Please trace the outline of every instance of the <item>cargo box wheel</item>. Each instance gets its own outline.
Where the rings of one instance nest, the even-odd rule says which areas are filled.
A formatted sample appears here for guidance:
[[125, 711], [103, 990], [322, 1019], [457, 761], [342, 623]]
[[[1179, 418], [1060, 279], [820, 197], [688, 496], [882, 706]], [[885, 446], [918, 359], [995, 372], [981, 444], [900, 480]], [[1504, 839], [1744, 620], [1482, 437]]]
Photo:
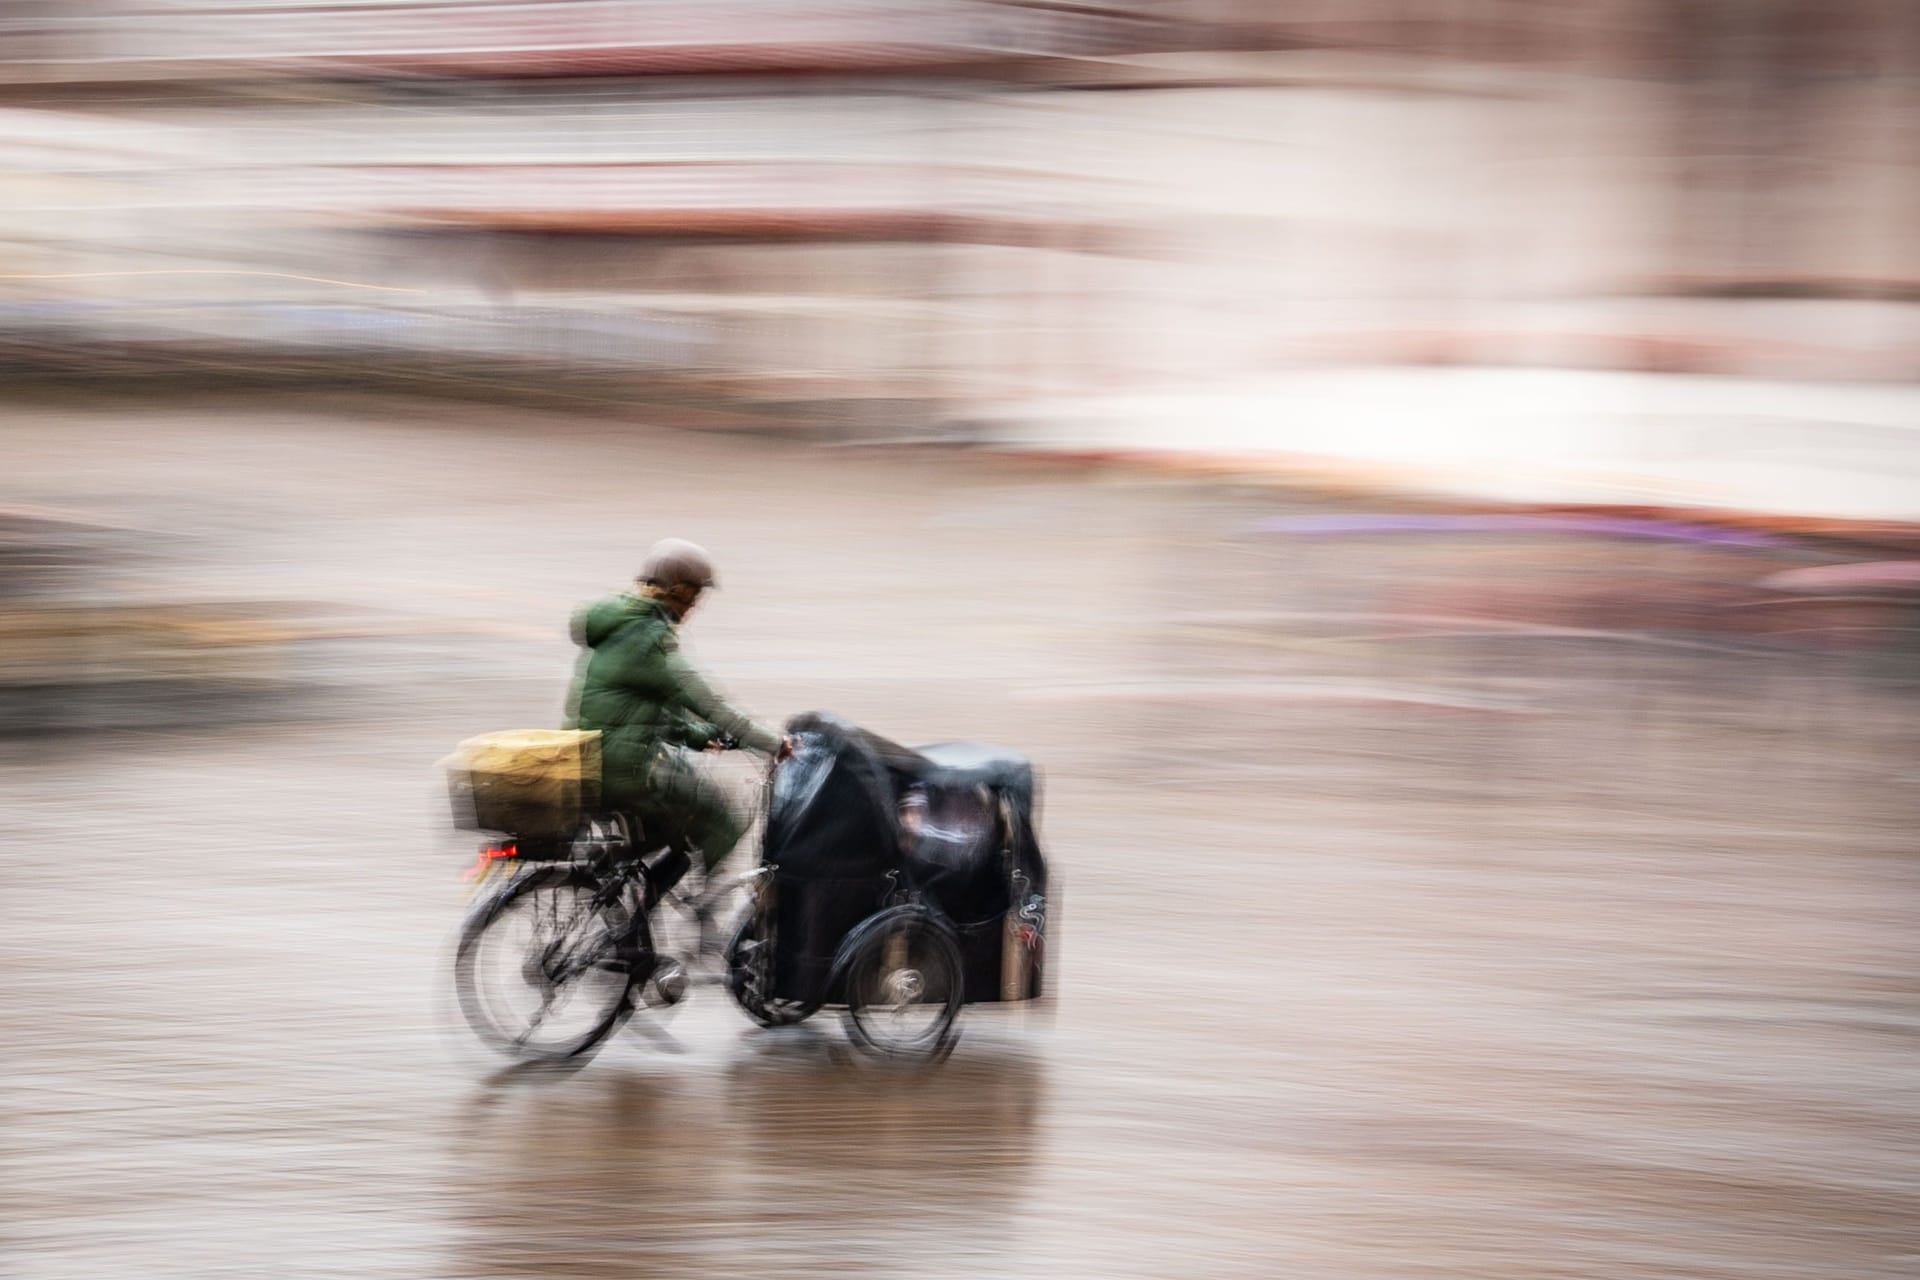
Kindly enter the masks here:
[[847, 940], [837, 964], [845, 994], [847, 1033], [854, 1046], [878, 1058], [926, 1061], [944, 1054], [951, 1044], [954, 1024], [965, 997], [961, 957], [950, 928], [922, 909], [905, 907], [884, 912], [863, 923]]

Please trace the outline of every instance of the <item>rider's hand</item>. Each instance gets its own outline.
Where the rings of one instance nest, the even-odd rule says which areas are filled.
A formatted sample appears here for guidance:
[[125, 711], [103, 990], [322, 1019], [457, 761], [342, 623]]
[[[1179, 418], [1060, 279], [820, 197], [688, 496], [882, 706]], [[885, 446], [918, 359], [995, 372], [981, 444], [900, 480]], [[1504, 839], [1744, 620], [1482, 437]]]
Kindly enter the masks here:
[[791, 735], [783, 738], [782, 742], [774, 757], [776, 763], [792, 758], [796, 750], [795, 740]]

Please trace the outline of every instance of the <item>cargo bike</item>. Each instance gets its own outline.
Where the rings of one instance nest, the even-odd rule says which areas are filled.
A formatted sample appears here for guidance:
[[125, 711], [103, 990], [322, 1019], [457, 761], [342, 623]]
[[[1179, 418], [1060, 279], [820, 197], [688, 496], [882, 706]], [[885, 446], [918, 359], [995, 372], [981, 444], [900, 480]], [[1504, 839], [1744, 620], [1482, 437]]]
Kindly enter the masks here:
[[[719, 979], [744, 1013], [764, 1027], [791, 1026], [827, 1008], [840, 1011], [850, 1043], [872, 1058], [929, 1062], [950, 1050], [965, 1005], [1035, 1001], [1047, 995], [1048, 870], [1037, 836], [1037, 782], [1032, 763], [1017, 754], [969, 742], [906, 748], [828, 714], [813, 713], [788, 722], [794, 753], [769, 767], [759, 864], [745, 876], [693, 892], [675, 887], [686, 860], [669, 835], [671, 822], [597, 807], [597, 741], [593, 734], [530, 732], [470, 740], [448, 763], [457, 825], [494, 832], [470, 872], [476, 881], [504, 880], [482, 892], [462, 926], [455, 956], [455, 985], [466, 1021], [484, 1042], [515, 1057], [563, 1059], [591, 1053], [637, 1011], [676, 1004], [705, 952], [718, 952]], [[677, 954], [658, 928], [668, 907], [694, 919], [701, 942]]]

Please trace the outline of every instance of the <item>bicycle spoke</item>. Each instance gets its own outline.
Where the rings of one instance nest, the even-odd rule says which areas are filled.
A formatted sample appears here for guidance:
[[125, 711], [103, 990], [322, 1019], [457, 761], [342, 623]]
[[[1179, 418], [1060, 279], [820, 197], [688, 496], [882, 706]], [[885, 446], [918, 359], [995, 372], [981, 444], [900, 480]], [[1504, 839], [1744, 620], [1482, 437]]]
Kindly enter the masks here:
[[526, 1027], [512, 1040], [515, 1047], [524, 1047], [543, 1024], [552, 1004], [550, 996], [529, 1018]]
[[566, 1057], [596, 1042], [619, 1018], [625, 1003], [626, 977], [596, 967], [614, 942], [598, 907], [599, 895], [582, 885], [561, 883], [537, 886], [512, 903], [472, 943], [464, 971], [463, 1010], [482, 1036], [511, 1053]]

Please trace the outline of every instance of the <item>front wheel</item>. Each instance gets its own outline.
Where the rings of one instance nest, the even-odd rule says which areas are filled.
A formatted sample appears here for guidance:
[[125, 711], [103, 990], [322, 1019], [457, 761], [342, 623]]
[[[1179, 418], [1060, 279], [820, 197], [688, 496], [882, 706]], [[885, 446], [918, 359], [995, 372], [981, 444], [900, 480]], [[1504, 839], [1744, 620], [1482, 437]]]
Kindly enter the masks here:
[[769, 1028], [790, 1026], [805, 1020], [813, 1010], [809, 1006], [773, 996], [773, 944], [764, 927], [762, 909], [756, 906], [747, 912], [735, 932], [727, 951], [727, 986], [736, 1004], [759, 1026]]
[[954, 1024], [965, 997], [960, 954], [949, 927], [917, 908], [899, 908], [872, 918], [849, 936], [838, 965], [844, 983], [847, 1034], [855, 1046], [874, 1057], [925, 1062], [941, 1056], [951, 1047]]
[[[616, 958], [615, 941], [631, 922], [615, 894], [582, 868], [566, 867], [524, 873], [474, 912], [462, 929], [454, 960], [456, 988], [462, 1013], [478, 1038], [499, 1052], [528, 1059], [565, 1060], [591, 1051], [612, 1034], [632, 1012], [629, 972]], [[642, 920], [641, 948], [650, 955]]]

